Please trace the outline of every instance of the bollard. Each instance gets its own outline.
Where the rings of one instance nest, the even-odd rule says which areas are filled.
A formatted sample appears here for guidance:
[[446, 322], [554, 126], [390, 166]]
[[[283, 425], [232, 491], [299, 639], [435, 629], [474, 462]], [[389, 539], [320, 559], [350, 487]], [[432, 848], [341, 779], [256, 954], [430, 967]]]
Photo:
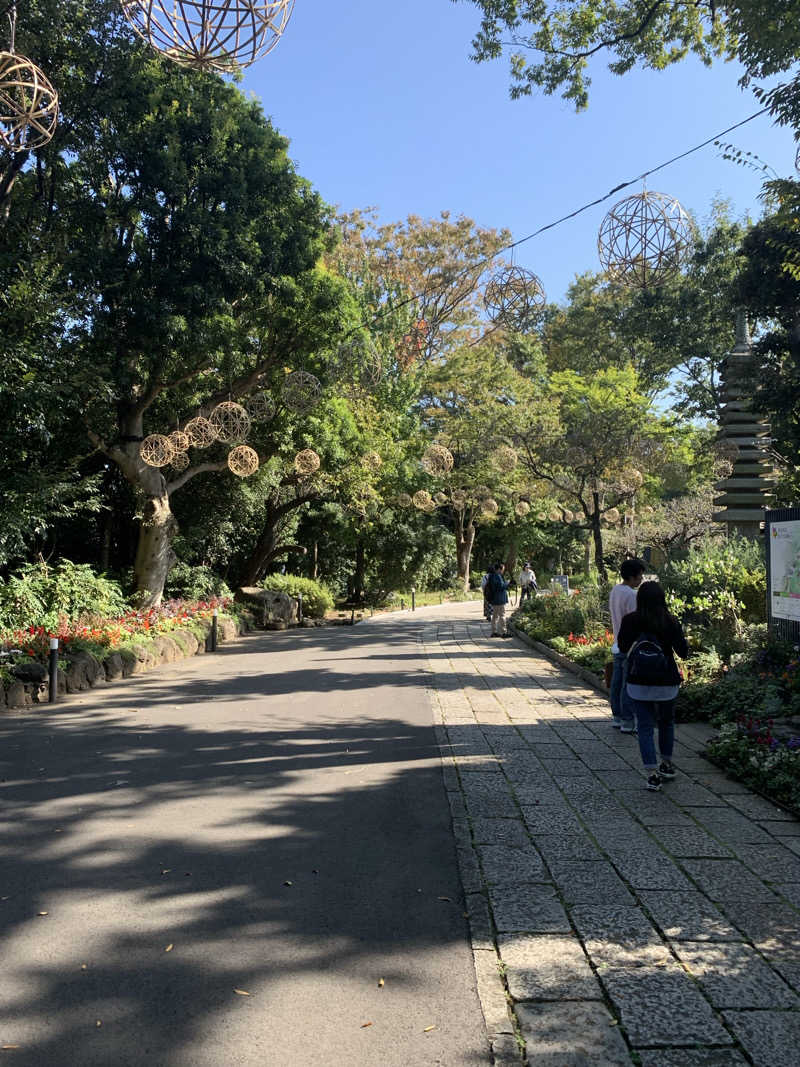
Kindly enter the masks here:
[[412, 587], [411, 592], [411, 596], [412, 606], [411, 610], [415, 612], [415, 589], [416, 588]]
[[57, 701], [58, 650], [59, 644], [59, 638], [50, 638], [49, 647], [50, 646], [48, 667], [49, 669], [49, 702], [53, 703]]
[[303, 596], [302, 592], [298, 592], [298, 623], [302, 623], [303, 619]]
[[217, 652], [218, 630], [218, 608], [214, 608], [212, 612], [212, 621], [210, 649], [211, 652]]
[[355, 610], [354, 606], [351, 610], [351, 625], [354, 625], [355, 617]]

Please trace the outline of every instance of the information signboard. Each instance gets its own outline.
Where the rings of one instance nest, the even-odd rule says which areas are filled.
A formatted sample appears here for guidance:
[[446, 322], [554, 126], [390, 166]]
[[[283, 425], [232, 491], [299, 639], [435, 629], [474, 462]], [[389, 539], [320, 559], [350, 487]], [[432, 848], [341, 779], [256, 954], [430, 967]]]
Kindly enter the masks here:
[[800, 520], [771, 522], [769, 529], [770, 581], [771, 614], [773, 618], [800, 622]]

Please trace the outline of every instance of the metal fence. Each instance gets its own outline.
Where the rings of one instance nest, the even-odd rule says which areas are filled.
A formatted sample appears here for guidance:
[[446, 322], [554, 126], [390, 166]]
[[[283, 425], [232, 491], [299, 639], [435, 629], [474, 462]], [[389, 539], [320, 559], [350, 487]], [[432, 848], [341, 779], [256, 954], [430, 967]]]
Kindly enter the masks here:
[[[800, 619], [788, 619], [774, 615], [777, 597], [773, 594], [773, 527], [779, 523], [794, 522], [798, 523], [798, 533], [800, 537], [800, 507], [787, 507], [789, 508], [770, 509], [765, 512], [765, 541], [767, 604], [767, 618], [770, 629], [777, 635], [785, 640], [800, 644]], [[798, 557], [798, 566], [800, 566], [800, 557]], [[800, 551], [800, 540], [797, 544]]]

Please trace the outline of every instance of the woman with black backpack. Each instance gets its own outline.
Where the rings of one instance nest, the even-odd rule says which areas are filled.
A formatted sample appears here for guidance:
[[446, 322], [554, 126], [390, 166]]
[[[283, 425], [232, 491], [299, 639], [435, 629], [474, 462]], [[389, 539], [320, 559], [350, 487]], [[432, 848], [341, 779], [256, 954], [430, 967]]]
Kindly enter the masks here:
[[[637, 610], [623, 617], [618, 636], [618, 647], [622, 653], [627, 653], [627, 695], [637, 720], [639, 748], [647, 777], [647, 788], [652, 791], [661, 790], [662, 779], [671, 779], [677, 776], [672, 761], [674, 742], [674, 707], [682, 678], [674, 657], [676, 652], [683, 660], [688, 656], [688, 646], [679, 621], [668, 611], [664, 591], [656, 581], [647, 581], [640, 586], [637, 593]], [[660, 758], [659, 765], [654, 742], [654, 727], [657, 723]]]

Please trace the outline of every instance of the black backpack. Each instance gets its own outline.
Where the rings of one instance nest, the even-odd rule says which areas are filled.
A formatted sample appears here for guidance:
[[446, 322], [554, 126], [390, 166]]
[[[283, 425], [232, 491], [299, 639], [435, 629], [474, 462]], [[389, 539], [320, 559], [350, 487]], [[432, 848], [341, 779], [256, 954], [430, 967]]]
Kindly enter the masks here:
[[670, 686], [676, 683], [671, 663], [658, 637], [651, 633], [643, 633], [633, 644], [627, 655], [628, 672], [627, 679], [628, 683], [646, 686]]

